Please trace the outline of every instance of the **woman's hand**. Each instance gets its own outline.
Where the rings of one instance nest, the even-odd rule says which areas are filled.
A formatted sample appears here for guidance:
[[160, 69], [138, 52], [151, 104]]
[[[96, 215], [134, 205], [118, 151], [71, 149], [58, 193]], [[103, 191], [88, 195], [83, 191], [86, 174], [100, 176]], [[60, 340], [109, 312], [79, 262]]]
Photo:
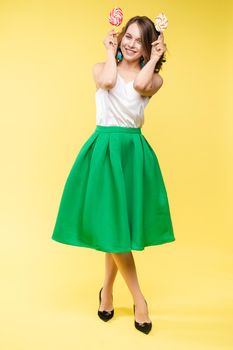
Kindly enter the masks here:
[[166, 50], [166, 44], [164, 42], [164, 37], [162, 32], [161, 32], [157, 40], [151, 43], [152, 46], [150, 59], [156, 59], [158, 61], [162, 55]]
[[112, 30], [108, 32], [108, 34], [103, 41], [104, 45], [106, 49], [112, 51], [115, 56], [116, 53], [118, 44], [117, 37], [117, 33], [116, 33], [113, 28]]

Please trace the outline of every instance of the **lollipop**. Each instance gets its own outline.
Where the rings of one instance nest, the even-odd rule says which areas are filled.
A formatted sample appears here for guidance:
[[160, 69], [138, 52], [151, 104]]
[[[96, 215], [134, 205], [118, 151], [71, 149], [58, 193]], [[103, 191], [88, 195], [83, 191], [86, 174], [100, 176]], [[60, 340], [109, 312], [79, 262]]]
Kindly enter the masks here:
[[123, 12], [120, 7], [117, 7], [113, 8], [110, 12], [108, 19], [110, 24], [112, 24], [114, 26], [118, 26], [122, 23], [123, 17]]
[[156, 17], [155, 22], [154, 22], [156, 30], [159, 32], [162, 32], [167, 28], [168, 24], [168, 20], [165, 15], [164, 13], [161, 13], [157, 16]]

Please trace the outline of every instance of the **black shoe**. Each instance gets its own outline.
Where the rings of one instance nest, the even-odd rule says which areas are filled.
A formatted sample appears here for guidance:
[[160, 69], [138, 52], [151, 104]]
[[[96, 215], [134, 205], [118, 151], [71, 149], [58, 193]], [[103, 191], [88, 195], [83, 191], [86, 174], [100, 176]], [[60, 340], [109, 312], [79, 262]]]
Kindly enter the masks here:
[[[110, 311], [104, 311], [106, 310], [100, 311], [98, 309], [98, 315], [103, 321], [107, 321], [111, 319], [113, 317], [114, 313], [114, 309]], [[99, 292], [99, 306], [100, 308], [101, 300], [101, 292], [103, 288], [104, 287], [102, 287]]]
[[[152, 322], [148, 322], [140, 323], [135, 320], [134, 319], [134, 324], [136, 329], [146, 334], [147, 334], [151, 331], [152, 327]], [[133, 305], [134, 311], [134, 316], [135, 314], [135, 305]], [[147, 303], [145, 299], [146, 305]]]

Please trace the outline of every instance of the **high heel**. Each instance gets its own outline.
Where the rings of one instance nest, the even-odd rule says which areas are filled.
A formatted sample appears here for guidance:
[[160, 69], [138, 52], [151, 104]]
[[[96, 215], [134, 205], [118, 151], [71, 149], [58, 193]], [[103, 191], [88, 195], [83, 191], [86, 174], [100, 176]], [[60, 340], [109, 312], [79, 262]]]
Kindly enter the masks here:
[[[140, 323], [135, 320], [134, 319], [134, 324], [136, 329], [146, 334], [147, 334], [151, 331], [152, 327], [152, 322], [148, 322]], [[134, 312], [134, 317], [135, 315], [135, 303], [133, 306]], [[147, 303], [145, 299], [144, 299], [146, 303], [147, 306]]]
[[[98, 315], [102, 320], [106, 322], [107, 321], [111, 319], [113, 317], [114, 313], [114, 309], [110, 311], [103, 310], [103, 311], [98, 310]], [[103, 288], [104, 287], [102, 287], [99, 292], [99, 306], [100, 308], [101, 300], [101, 292]]]

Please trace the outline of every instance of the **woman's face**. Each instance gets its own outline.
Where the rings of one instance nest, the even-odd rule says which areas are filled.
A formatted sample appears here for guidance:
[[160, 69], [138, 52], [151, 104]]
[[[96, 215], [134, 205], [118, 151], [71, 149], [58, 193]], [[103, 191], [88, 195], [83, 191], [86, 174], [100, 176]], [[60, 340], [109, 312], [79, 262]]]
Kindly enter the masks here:
[[141, 34], [138, 26], [136, 22], [133, 22], [128, 28], [122, 39], [120, 47], [125, 60], [132, 61], [139, 60], [142, 55], [143, 57], [143, 52], [141, 38]]

